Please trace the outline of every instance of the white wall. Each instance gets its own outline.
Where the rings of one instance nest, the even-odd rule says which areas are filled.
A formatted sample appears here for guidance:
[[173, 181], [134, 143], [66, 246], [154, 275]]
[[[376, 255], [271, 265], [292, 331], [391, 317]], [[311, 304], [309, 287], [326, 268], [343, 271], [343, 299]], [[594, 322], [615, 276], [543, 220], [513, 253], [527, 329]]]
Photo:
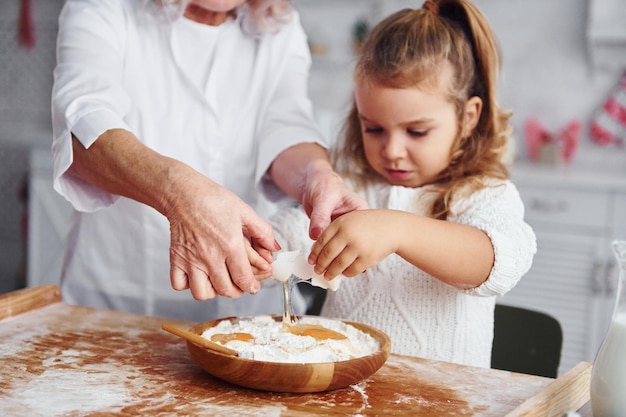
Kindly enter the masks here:
[[[503, 55], [503, 66], [500, 83], [500, 104], [513, 110], [519, 160], [527, 159], [521, 128], [527, 117], [537, 117], [550, 131], [559, 131], [569, 120], [578, 119], [583, 123], [583, 137], [577, 154], [571, 168], [592, 169], [608, 167], [626, 175], [626, 150], [612, 147], [603, 148], [590, 141], [586, 134], [586, 128], [592, 114], [614, 87], [624, 67], [617, 65], [592, 64], [587, 36], [588, 10], [591, 1], [617, 4], [621, 2], [626, 10], [626, 3], [622, 0], [505, 0], [475, 0], [477, 4], [489, 19], [499, 39]], [[327, 132], [332, 134], [339, 118], [337, 112], [343, 110], [351, 92], [350, 71], [353, 57], [350, 48], [350, 29], [356, 19], [364, 17], [373, 22], [402, 7], [416, 7], [421, 1], [409, 0], [297, 0], [296, 4], [302, 15], [303, 24], [312, 41], [328, 43], [328, 54], [315, 56], [310, 86], [312, 96], [315, 101], [320, 121]], [[617, 49], [621, 62], [625, 62], [626, 49]]]
[[[589, 0], [513, 0], [501, 1], [477, 0], [478, 4], [489, 18], [500, 40], [504, 59], [500, 90], [502, 104], [514, 110], [513, 122], [517, 128], [517, 139], [522, 140], [521, 126], [528, 117], [537, 117], [551, 131], [559, 131], [569, 120], [578, 119], [583, 123], [583, 137], [572, 167], [583, 169], [606, 166], [618, 169], [620, 165], [626, 164], [626, 154], [623, 149], [616, 153], [614, 148], [603, 148], [591, 141], [586, 133], [589, 120], [615, 86], [624, 68], [606, 68], [599, 62], [593, 63], [590, 58], [592, 51], [588, 47], [587, 29]], [[522, 142], [520, 143], [520, 158], [526, 158]]]

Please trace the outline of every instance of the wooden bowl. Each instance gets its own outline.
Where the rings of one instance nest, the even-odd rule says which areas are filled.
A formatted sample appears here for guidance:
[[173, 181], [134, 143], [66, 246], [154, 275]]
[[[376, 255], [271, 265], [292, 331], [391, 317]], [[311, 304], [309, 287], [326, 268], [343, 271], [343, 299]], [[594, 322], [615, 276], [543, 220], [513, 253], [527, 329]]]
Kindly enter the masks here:
[[[383, 332], [370, 326], [355, 322], [343, 321], [372, 336], [379, 344], [379, 350], [367, 356], [343, 361], [319, 363], [290, 363], [268, 362], [246, 359], [203, 348], [188, 341], [187, 346], [192, 358], [208, 373], [232, 384], [264, 391], [298, 393], [327, 391], [345, 387], [357, 383], [375, 373], [386, 361], [390, 353], [391, 343], [389, 337]], [[223, 320], [240, 320], [241, 318], [230, 317], [211, 321], [199, 324], [191, 328], [191, 332], [201, 335], [205, 330], [216, 325]], [[282, 317], [274, 316], [275, 321], [282, 320]]]

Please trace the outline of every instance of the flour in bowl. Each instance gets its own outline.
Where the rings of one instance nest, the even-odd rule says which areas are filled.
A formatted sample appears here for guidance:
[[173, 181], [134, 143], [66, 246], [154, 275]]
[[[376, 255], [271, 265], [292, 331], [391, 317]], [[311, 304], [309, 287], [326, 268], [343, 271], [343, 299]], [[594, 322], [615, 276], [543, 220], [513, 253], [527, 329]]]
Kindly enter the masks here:
[[290, 326], [283, 326], [282, 321], [277, 321], [270, 316], [257, 316], [236, 320], [223, 320], [216, 326], [206, 329], [202, 335], [203, 337], [224, 345], [238, 352], [239, 357], [261, 361], [291, 363], [310, 363], [333, 362], [347, 360], [372, 354], [379, 349], [379, 344], [372, 336], [344, 322], [315, 316], [305, 316]]

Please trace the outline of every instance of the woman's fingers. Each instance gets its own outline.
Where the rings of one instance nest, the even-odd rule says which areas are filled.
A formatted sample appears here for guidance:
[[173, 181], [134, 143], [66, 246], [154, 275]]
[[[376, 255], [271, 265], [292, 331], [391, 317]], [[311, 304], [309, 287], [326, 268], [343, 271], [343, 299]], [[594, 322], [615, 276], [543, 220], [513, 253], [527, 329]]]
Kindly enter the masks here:
[[191, 268], [191, 272], [192, 273], [188, 274], [189, 278], [189, 287], [191, 292], [194, 299], [203, 301], [209, 299], [213, 298], [217, 295], [217, 291], [214, 288], [211, 281], [208, 276], [207, 273], [197, 268]]
[[[243, 289], [237, 286], [231, 278], [231, 274], [224, 263], [220, 264], [215, 263], [210, 267], [207, 275], [205, 275], [205, 279], [214, 290], [214, 296], [217, 295], [233, 298], [238, 298], [244, 293]], [[256, 280], [252, 280], [256, 283]]]
[[270, 264], [272, 261], [272, 256], [271, 252], [255, 244], [244, 237], [244, 242], [248, 256], [248, 260], [252, 268], [253, 273], [257, 281], [262, 281], [271, 276], [272, 272]]
[[213, 261], [209, 260], [208, 263], [214, 266], [205, 268], [201, 267], [202, 263], [198, 259], [197, 254], [191, 249], [182, 245], [172, 244], [170, 248], [170, 276], [172, 287], [176, 290], [190, 289], [193, 297], [198, 300], [206, 300], [219, 295], [234, 298], [241, 296], [244, 293], [234, 284], [224, 263], [217, 258]]
[[[255, 293], [261, 288], [257, 278], [263, 276], [262, 270], [270, 271], [271, 252], [280, 249], [273, 236], [272, 227], [241, 199], [228, 190], [203, 177], [194, 177], [184, 182], [192, 188], [177, 199], [172, 199], [173, 203], [165, 212], [170, 223], [171, 243], [170, 241], [171, 280], [173, 288], [178, 289], [189, 287], [195, 299], [205, 299], [220, 296], [235, 298], [241, 296], [244, 292]], [[246, 248], [253, 244], [259, 249], [251, 255]]]
[[189, 285], [187, 275], [184, 270], [180, 268], [172, 262], [170, 262], [170, 275], [171, 285], [174, 290], [180, 291], [188, 289]]

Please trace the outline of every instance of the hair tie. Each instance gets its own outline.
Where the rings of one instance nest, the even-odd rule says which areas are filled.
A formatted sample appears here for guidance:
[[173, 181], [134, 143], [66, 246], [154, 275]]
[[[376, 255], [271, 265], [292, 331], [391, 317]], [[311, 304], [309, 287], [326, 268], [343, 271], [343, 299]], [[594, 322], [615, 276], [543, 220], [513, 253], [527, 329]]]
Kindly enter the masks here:
[[439, 13], [439, 5], [434, 2], [430, 0], [427, 0], [423, 5], [423, 7], [427, 9], [436, 15]]

